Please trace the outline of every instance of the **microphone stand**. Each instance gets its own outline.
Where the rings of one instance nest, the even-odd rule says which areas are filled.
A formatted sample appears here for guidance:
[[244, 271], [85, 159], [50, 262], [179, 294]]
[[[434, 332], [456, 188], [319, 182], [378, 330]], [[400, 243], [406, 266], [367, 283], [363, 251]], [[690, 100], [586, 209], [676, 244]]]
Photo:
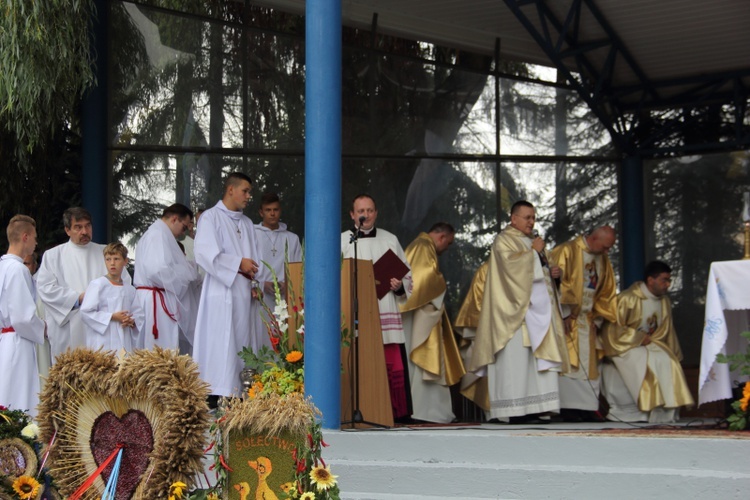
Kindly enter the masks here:
[[364, 221], [364, 217], [361, 217], [351, 236], [350, 241], [354, 246], [354, 261], [353, 284], [354, 288], [353, 299], [353, 358], [354, 370], [350, 370], [350, 400], [353, 406], [351, 420], [342, 422], [341, 426], [349, 424], [352, 429], [358, 424], [365, 424], [373, 427], [388, 428], [388, 426], [364, 420], [364, 418], [360, 409], [359, 390], [359, 314], [358, 291], [358, 241], [361, 236], [361, 225]]

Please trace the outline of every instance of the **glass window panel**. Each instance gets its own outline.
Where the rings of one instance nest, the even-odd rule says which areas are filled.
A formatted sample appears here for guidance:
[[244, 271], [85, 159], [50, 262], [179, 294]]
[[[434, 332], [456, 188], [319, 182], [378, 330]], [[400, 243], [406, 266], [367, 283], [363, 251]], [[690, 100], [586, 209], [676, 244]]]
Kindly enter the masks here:
[[[344, 51], [342, 116], [344, 152], [348, 154], [370, 154], [403, 155], [420, 152], [436, 155], [448, 153], [492, 153], [495, 147], [494, 127], [485, 125], [491, 119], [494, 106], [492, 79], [488, 74], [441, 66], [411, 58], [379, 54], [346, 47]], [[473, 141], [466, 139], [469, 134], [485, 134], [488, 129], [492, 136]]]
[[604, 156], [612, 153], [611, 140], [609, 135], [597, 118], [575, 92], [567, 89], [534, 83], [503, 78], [501, 82], [501, 116], [502, 122], [501, 155], [574, 156], [591, 155]]
[[727, 153], [655, 160], [644, 162], [647, 208], [646, 212], [647, 260], [658, 259], [670, 264], [673, 279], [670, 295], [674, 308], [673, 316], [683, 352], [685, 365], [699, 364], [704, 316], [706, 286], [711, 262], [741, 259], [743, 255], [744, 229], [741, 216], [744, 192], [750, 191], [750, 152], [734, 152]]
[[112, 42], [111, 46], [113, 111], [111, 117], [114, 147], [125, 145], [136, 146], [149, 146], [156, 145], [189, 148], [213, 148], [242, 146], [242, 74], [239, 58], [241, 32], [239, 28], [187, 18], [126, 3], [115, 3], [112, 10]]
[[247, 68], [246, 120], [248, 133], [247, 148], [304, 151], [305, 99], [304, 44], [302, 39], [259, 32], [247, 32], [248, 56], [244, 62]]

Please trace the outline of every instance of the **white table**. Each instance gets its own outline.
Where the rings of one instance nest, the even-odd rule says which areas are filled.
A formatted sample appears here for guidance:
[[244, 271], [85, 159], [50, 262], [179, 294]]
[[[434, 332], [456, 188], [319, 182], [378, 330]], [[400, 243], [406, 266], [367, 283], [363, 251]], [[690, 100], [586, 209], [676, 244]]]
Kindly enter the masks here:
[[748, 342], [738, 334], [748, 330], [750, 315], [750, 260], [714, 262], [711, 265], [707, 286], [704, 327], [702, 341], [699, 383], [699, 405], [713, 401], [732, 398], [732, 380], [744, 380], [748, 377], [741, 378], [730, 373], [728, 364], [715, 362], [717, 353], [729, 354], [744, 351]]

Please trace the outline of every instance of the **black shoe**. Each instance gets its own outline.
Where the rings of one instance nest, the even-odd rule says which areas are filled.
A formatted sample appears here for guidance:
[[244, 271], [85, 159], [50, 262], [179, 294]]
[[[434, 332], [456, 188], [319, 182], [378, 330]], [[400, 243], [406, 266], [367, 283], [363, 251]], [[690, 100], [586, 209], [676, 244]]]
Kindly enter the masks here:
[[583, 421], [583, 413], [581, 410], [573, 409], [560, 409], [560, 416], [564, 422], [579, 423]]
[[550, 423], [550, 420], [545, 419], [545, 420], [539, 418], [538, 414], [531, 414], [527, 415], [514, 417], [509, 417], [509, 424], [514, 425], [545, 425]]
[[593, 411], [581, 410], [581, 422], [604, 422], [607, 420], [597, 411]]

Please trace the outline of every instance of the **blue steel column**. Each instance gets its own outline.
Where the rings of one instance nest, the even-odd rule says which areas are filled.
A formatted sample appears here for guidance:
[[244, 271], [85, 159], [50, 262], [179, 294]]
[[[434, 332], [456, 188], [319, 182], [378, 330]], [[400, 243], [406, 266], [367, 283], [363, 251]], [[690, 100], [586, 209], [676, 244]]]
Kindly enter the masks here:
[[305, 390], [323, 414], [322, 427], [332, 429], [340, 427], [340, 266], [341, 172], [341, 0], [309, 0], [306, 4], [306, 58], [305, 185], [305, 324]]
[[87, 91], [83, 98], [81, 111], [82, 125], [82, 205], [93, 214], [93, 240], [105, 244], [109, 238], [110, 221], [109, 214], [109, 198], [107, 148], [108, 132], [107, 128], [108, 94], [108, 56], [107, 29], [109, 8], [107, 0], [95, 0], [96, 11], [92, 16], [91, 51], [95, 59], [94, 66], [97, 84]]
[[621, 218], [620, 244], [623, 275], [621, 281], [621, 290], [624, 290], [636, 281], [641, 280], [645, 262], [644, 209], [644, 185], [643, 162], [641, 156], [633, 155], [623, 159], [620, 180], [620, 196]]

